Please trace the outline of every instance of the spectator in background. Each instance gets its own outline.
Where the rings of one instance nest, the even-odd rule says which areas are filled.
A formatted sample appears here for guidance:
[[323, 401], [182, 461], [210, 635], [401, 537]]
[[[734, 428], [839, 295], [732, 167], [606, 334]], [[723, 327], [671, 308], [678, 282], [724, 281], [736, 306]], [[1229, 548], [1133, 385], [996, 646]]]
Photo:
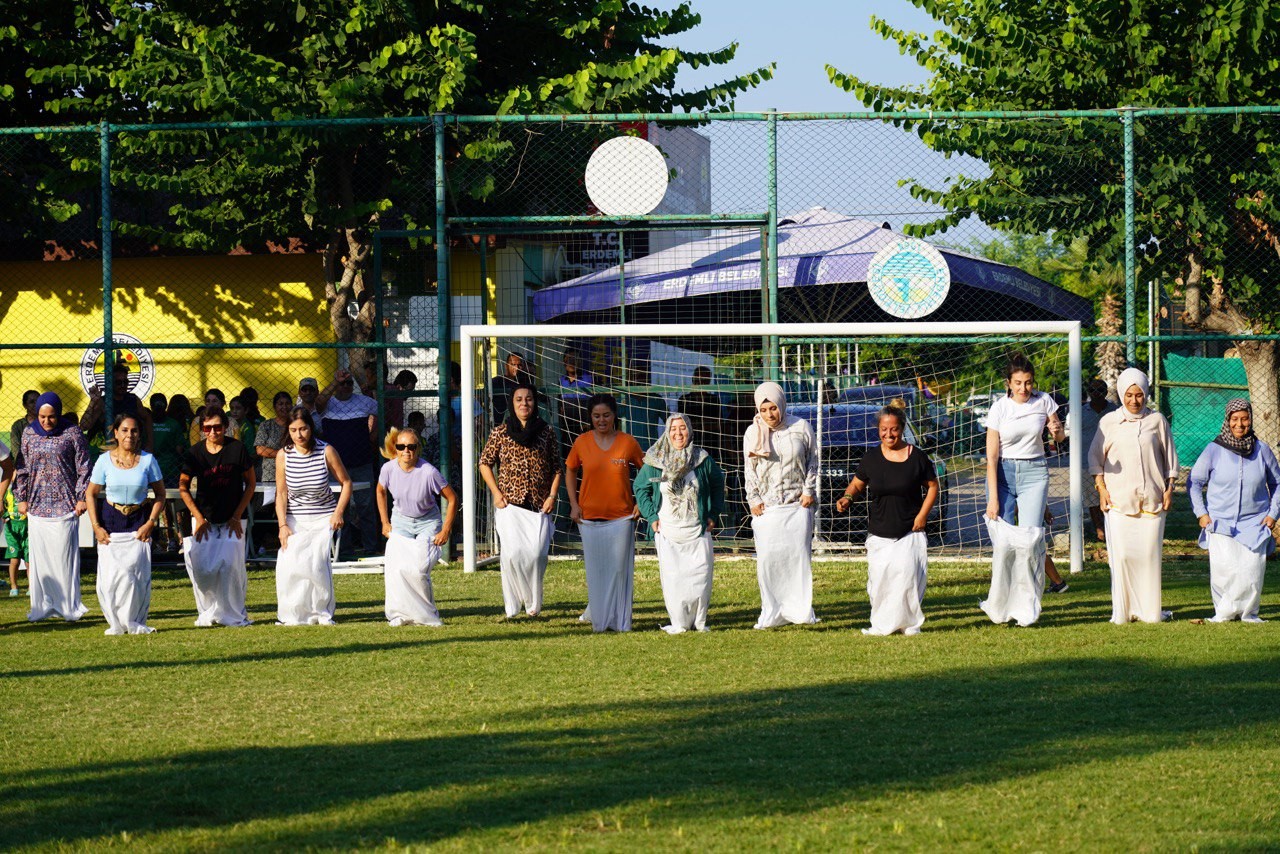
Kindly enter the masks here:
[[[265, 420], [259, 410], [259, 404], [260, 398], [257, 390], [251, 387], [246, 387], [238, 397], [243, 415], [240, 419], [242, 424], [241, 432], [238, 438], [251, 450], [255, 445], [256, 429]], [[255, 464], [258, 469], [260, 468], [255, 457]], [[233, 408], [232, 417], [236, 416]]]
[[295, 405], [306, 407], [313, 417], [318, 417], [319, 411], [317, 404], [319, 389], [317, 381], [314, 377], [304, 377], [300, 382]]
[[625, 394], [620, 414], [622, 421], [622, 428], [635, 439], [643, 451], [649, 450], [663, 433], [668, 415], [668, 407], [665, 399], [649, 392], [643, 388], [649, 385], [649, 378], [640, 362], [633, 362], [630, 367], [627, 384], [630, 390]]
[[417, 411], [409, 412], [407, 419], [407, 429], [413, 430], [420, 435], [425, 430], [426, 424], [426, 419], [424, 413]]
[[316, 406], [322, 414], [322, 432], [328, 444], [334, 448], [353, 483], [365, 483], [365, 488], [356, 490], [347, 511], [342, 533], [342, 550], [349, 553], [351, 525], [358, 524], [364, 551], [370, 554], [380, 553], [378, 516], [375, 509], [372, 485], [375, 478], [374, 463], [377, 404], [373, 399], [354, 390], [354, 379], [348, 371], [340, 369], [335, 372], [334, 379], [316, 398]]
[[[449, 384], [448, 401], [451, 416], [450, 429], [451, 440], [449, 444], [450, 454], [448, 469], [449, 484], [457, 494], [461, 495], [461, 471], [462, 465], [461, 450], [462, 422], [461, 407], [461, 374], [460, 365], [451, 361], [448, 366], [449, 374]], [[441, 432], [438, 428], [435, 433], [424, 442], [423, 458], [434, 465], [441, 464], [441, 455], [440, 442]]]
[[[590, 387], [595, 383], [591, 374], [580, 370], [578, 354], [572, 350], [567, 350], [563, 357], [564, 374], [559, 378], [559, 386], [563, 390], [559, 404], [559, 423], [563, 453], [566, 458], [569, 450], [578, 436], [592, 429], [589, 416]], [[575, 389], [582, 389], [585, 393], [570, 393]]]
[[195, 414], [187, 397], [182, 394], [175, 394], [170, 398], [167, 410], [168, 415], [181, 423], [184, 434], [188, 431], [192, 422], [195, 418]]
[[275, 467], [277, 455], [288, 444], [288, 427], [289, 413], [293, 405], [290, 395], [284, 391], [279, 391], [273, 397], [272, 405], [274, 417], [261, 423], [255, 433], [255, 453], [261, 461], [262, 474], [260, 483], [274, 483], [276, 479]]
[[21, 595], [18, 574], [21, 564], [29, 561], [29, 554], [27, 530], [27, 517], [18, 511], [16, 498], [13, 489], [7, 489], [4, 496], [6, 553], [9, 560], [9, 577], [10, 589], [9, 596], [15, 598]]
[[[388, 394], [385, 398], [384, 403], [385, 415], [388, 427], [401, 428], [405, 427], [404, 423], [406, 399], [398, 396]], [[389, 391], [409, 392], [415, 390], [418, 381], [416, 375], [410, 370], [401, 370], [390, 385]]]
[[[215, 410], [226, 413], [227, 401], [225, 395], [220, 389], [212, 388], [204, 393], [204, 405], [197, 412], [189, 428], [188, 435], [189, 445], [193, 447], [203, 441], [202, 427], [204, 415], [211, 410]], [[236, 438], [240, 432], [240, 423], [233, 417], [228, 417], [227, 438]]]
[[523, 356], [516, 352], [507, 353], [503, 373], [492, 378], [490, 400], [493, 426], [503, 424], [509, 412], [511, 395], [515, 388], [523, 382], [532, 384]]
[[695, 389], [679, 397], [676, 409], [688, 418], [693, 435], [698, 437], [700, 445], [704, 448], [716, 459], [729, 459], [728, 455], [724, 453], [726, 449], [722, 438], [725, 434], [724, 426], [722, 422], [722, 405], [719, 396], [706, 388], [711, 384], [712, 372], [708, 366], [697, 366], [693, 372], [692, 383]]
[[174, 490], [164, 504], [167, 537], [165, 543], [165, 548], [174, 549], [180, 541], [174, 504], [181, 500], [176, 494], [183, 456], [188, 447], [186, 428], [169, 413], [169, 403], [164, 394], [156, 393], [151, 396], [150, 403], [153, 421], [153, 453], [161, 471], [164, 484], [167, 489]]
[[28, 390], [23, 393], [22, 401], [25, 412], [24, 416], [13, 423], [10, 434], [10, 447], [15, 457], [15, 465], [20, 465], [22, 459], [20, 450], [22, 433], [28, 425], [35, 421], [36, 415], [36, 401], [39, 396], [39, 392], [35, 390]]
[[[1083, 407], [1081, 419], [1081, 434], [1079, 448], [1087, 455], [1097, 433], [1100, 421], [1103, 416], [1117, 409], [1117, 405], [1108, 399], [1108, 388], [1106, 382], [1100, 379], [1093, 379], [1088, 386], [1089, 402]], [[1105, 541], [1105, 531], [1104, 518], [1100, 505], [1100, 498], [1093, 477], [1085, 477], [1083, 486], [1084, 502], [1094, 526], [1098, 540]]]
[[[152, 416], [136, 395], [130, 392], [128, 384], [129, 368], [123, 361], [117, 361], [112, 369], [111, 384], [113, 399], [113, 416], [124, 414], [137, 418], [142, 431], [142, 449], [150, 451], [153, 447]], [[91, 447], [98, 449], [98, 454], [113, 438], [105, 419], [105, 402], [102, 392], [95, 386], [89, 392], [90, 402], [79, 423], [80, 427]]]
[[248, 440], [244, 439], [246, 431], [252, 434], [252, 429], [247, 425], [245, 420], [246, 416], [245, 408], [242, 399], [236, 395], [229, 402], [228, 412], [231, 420], [235, 421], [240, 426], [235, 435], [230, 437], [244, 442], [247, 446], [252, 447], [251, 435]]

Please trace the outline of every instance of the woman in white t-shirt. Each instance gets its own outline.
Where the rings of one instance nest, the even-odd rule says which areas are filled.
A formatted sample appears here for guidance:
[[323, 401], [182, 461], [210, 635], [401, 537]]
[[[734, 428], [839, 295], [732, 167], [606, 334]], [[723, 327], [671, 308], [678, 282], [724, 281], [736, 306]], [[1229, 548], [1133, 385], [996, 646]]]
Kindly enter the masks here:
[[1057, 404], [1050, 395], [1035, 390], [1034, 367], [1023, 354], [1013, 354], [1004, 373], [1009, 394], [993, 403], [988, 415], [986, 444], [988, 500], [986, 514], [989, 519], [1003, 518], [1007, 523], [1023, 527], [1039, 527], [1043, 525], [1048, 493], [1048, 469], [1041, 437], [1047, 425], [1055, 442], [1065, 442], [1065, 430], [1057, 414]]
[[1041, 437], [1047, 425], [1056, 442], [1065, 440], [1065, 431], [1056, 414], [1057, 405], [1049, 395], [1034, 390], [1034, 368], [1022, 353], [1011, 356], [1005, 375], [1009, 395], [996, 401], [989, 411], [987, 425], [987, 525], [993, 544], [993, 569], [990, 593], [980, 606], [996, 624], [1012, 621], [1025, 627], [1039, 620], [1046, 570], [1051, 572], [1052, 592], [1063, 592], [1067, 586], [1047, 562], [1044, 530], [1049, 478]]

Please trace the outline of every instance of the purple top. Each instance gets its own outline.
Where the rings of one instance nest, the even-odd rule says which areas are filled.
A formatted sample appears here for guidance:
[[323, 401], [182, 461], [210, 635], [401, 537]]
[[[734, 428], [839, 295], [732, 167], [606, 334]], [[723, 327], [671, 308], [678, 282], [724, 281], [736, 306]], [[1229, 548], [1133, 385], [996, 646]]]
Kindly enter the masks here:
[[17, 469], [14, 485], [15, 498], [19, 502], [28, 501], [28, 514], [42, 518], [58, 518], [73, 513], [77, 502], [84, 500], [91, 473], [87, 444], [83, 434], [77, 426], [67, 425], [56, 435], [40, 436], [29, 424], [21, 436], [22, 465]]
[[404, 516], [416, 518], [438, 514], [437, 496], [447, 484], [440, 472], [433, 465], [420, 458], [414, 469], [406, 472], [395, 459], [382, 465], [377, 482], [390, 493], [395, 503], [395, 510]]

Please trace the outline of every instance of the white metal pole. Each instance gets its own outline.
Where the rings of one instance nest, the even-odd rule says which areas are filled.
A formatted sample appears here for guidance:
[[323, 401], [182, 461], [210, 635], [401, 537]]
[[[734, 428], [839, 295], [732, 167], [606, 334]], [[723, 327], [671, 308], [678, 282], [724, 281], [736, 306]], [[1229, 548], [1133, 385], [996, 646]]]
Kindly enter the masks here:
[[476, 549], [475, 440], [473, 433], [475, 421], [474, 405], [475, 385], [473, 374], [473, 330], [478, 327], [464, 326], [460, 333], [461, 352], [460, 367], [462, 382], [462, 398], [461, 402], [462, 420], [461, 430], [462, 446], [462, 500], [464, 563], [464, 572], [471, 573], [476, 571]]
[[1081, 447], [1082, 437], [1082, 348], [1080, 327], [1077, 323], [1069, 336], [1069, 395], [1068, 428], [1070, 433], [1069, 452], [1069, 503], [1070, 569], [1072, 573], [1082, 573], [1084, 566], [1083, 513], [1082, 473], [1085, 449]]

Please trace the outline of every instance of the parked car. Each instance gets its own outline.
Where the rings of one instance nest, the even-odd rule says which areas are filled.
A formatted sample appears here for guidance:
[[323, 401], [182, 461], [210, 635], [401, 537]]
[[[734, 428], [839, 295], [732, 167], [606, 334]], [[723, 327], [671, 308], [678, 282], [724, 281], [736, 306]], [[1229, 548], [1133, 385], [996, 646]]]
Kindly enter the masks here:
[[[815, 405], [791, 405], [787, 412], [808, 421], [818, 438], [820, 453], [820, 488], [821, 520], [819, 531], [826, 539], [834, 541], [860, 540], [865, 535], [867, 509], [865, 495], [855, 502], [846, 514], [835, 512], [835, 504], [843, 495], [866, 450], [880, 445], [877, 416], [882, 404], [842, 402], [825, 406], [820, 419]], [[931, 541], [940, 542], [946, 528], [948, 496], [948, 478], [945, 460], [933, 454], [933, 459], [938, 475], [940, 490], [939, 498], [930, 514], [927, 530]], [[908, 420], [904, 433], [904, 439], [927, 450], [920, 442], [919, 435]]]

